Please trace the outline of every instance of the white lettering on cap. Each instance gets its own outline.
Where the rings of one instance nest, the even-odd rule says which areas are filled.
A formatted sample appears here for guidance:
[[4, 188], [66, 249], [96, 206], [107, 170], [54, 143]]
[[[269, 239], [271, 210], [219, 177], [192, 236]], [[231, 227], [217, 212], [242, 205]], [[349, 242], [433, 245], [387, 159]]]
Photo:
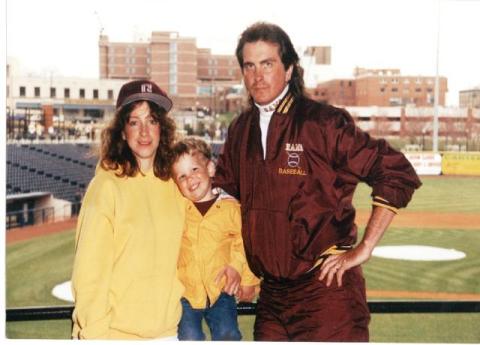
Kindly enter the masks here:
[[152, 90], [152, 84], [148, 83], [146, 83], [141, 85], [141, 92], [144, 93], [150, 93], [154, 92]]

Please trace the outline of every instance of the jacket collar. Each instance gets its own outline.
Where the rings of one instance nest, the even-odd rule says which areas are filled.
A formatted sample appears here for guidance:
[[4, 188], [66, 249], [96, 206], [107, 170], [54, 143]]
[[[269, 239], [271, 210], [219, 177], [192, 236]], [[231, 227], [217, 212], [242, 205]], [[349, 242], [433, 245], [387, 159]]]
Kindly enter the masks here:
[[293, 103], [295, 98], [293, 94], [290, 92], [289, 91], [286, 95], [280, 102], [276, 109], [276, 112], [283, 115], [287, 114]]

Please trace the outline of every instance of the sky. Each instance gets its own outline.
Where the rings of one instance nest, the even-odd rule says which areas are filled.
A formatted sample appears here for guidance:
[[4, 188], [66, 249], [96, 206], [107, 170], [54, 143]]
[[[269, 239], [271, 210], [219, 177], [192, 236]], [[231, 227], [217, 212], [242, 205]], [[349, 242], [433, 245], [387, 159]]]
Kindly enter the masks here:
[[152, 31], [175, 31], [182, 37], [195, 37], [198, 48], [211, 48], [214, 54], [233, 54], [240, 33], [249, 25], [257, 21], [266, 21], [280, 25], [289, 35], [298, 52], [307, 46], [332, 46], [332, 69], [337, 78], [353, 77], [353, 70], [356, 66], [368, 68], [400, 68], [402, 75], [435, 76], [437, 63], [437, 35], [439, 39], [439, 74], [448, 78], [447, 105], [458, 106], [458, 91], [480, 86], [480, 23], [480, 0], [244, 0], [240, 1], [192, 0], [137, 0], [133, 1], [83, 0], [6, 0], [6, 55], [18, 61], [24, 73], [93, 78], [98, 77], [98, 36], [101, 31], [108, 36], [111, 42], [129, 42], [150, 37]]

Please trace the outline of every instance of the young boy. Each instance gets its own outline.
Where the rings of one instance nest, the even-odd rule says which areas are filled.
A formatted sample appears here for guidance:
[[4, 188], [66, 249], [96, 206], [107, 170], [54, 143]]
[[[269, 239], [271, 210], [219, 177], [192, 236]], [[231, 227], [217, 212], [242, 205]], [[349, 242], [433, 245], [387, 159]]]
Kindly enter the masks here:
[[241, 233], [241, 222], [240, 205], [234, 198], [218, 199], [218, 195], [213, 193], [211, 179], [216, 172], [209, 147], [204, 141], [192, 138], [187, 138], [177, 143], [173, 148], [174, 156], [172, 170], [172, 175], [181, 192], [189, 201], [186, 214], [186, 229], [183, 235], [178, 264], [179, 278], [186, 288], [181, 303], [183, 311], [178, 330], [178, 340], [205, 340], [205, 335], [202, 330], [202, 319], [204, 318], [210, 330], [212, 340], [241, 340], [241, 334], [238, 326], [235, 294], [241, 300], [252, 300], [259, 281], [250, 271], [246, 262]]

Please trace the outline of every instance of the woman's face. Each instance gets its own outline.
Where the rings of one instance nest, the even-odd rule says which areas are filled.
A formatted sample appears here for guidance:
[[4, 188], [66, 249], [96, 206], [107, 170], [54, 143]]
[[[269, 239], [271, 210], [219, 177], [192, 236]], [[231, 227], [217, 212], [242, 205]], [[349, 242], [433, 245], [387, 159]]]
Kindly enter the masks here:
[[138, 162], [140, 168], [144, 173], [152, 168], [156, 153], [160, 140], [160, 124], [152, 115], [148, 102], [144, 101], [137, 104], [133, 109], [123, 131], [123, 136]]

